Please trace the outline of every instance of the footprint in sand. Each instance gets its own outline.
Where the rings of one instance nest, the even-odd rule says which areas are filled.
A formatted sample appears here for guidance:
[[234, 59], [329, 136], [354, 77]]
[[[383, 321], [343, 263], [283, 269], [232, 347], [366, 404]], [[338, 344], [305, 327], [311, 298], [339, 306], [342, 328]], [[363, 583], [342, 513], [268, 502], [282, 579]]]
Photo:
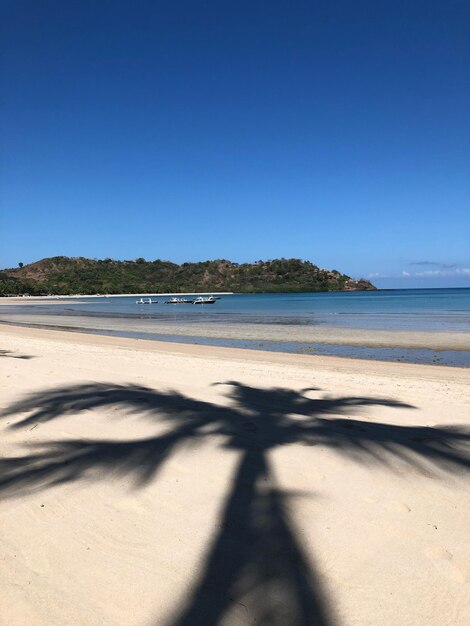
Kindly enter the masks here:
[[467, 578], [463, 572], [453, 563], [453, 554], [442, 546], [435, 546], [429, 545], [424, 551], [425, 556], [430, 559], [443, 575], [453, 581], [461, 583], [465, 583]]

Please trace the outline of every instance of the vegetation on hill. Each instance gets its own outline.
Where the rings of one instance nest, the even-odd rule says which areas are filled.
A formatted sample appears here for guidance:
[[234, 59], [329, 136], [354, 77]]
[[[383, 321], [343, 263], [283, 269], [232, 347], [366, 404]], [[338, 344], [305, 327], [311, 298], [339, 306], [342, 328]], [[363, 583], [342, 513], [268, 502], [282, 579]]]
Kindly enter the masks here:
[[372, 290], [376, 288], [368, 281], [363, 279], [356, 281], [338, 271], [321, 269], [309, 262], [296, 259], [280, 259], [239, 264], [224, 260], [177, 264], [162, 260], [148, 261], [142, 258], [131, 261], [118, 261], [111, 259], [97, 260], [59, 256], [45, 259], [31, 264], [0, 271], [0, 295], [39, 294], [61, 295], [84, 294], [195, 292], [229, 291], [246, 293], [305, 292], [319, 291]]

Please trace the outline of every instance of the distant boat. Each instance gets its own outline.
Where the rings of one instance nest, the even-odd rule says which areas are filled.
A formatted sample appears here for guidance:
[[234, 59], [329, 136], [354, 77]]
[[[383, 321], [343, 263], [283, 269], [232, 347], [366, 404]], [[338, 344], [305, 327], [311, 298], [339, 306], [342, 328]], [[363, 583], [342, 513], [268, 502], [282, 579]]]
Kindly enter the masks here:
[[214, 304], [218, 298], [216, 298], [212, 296], [205, 297], [199, 296], [201, 297], [196, 298], [193, 303], [196, 304], [202, 304], [200, 305], [207, 304]]
[[189, 299], [175, 296], [166, 301], [165, 300], [165, 304], [213, 304], [221, 297], [207, 296], [200, 296], [196, 298]]
[[145, 298], [140, 298], [140, 300], [138, 300], [137, 299], [136, 304], [157, 304], [158, 302], [158, 300], [152, 300], [151, 298], [143, 299]]
[[193, 299], [187, 299], [179, 297], [174, 297], [164, 302], [166, 303], [164, 304], [192, 304], [196, 301]]

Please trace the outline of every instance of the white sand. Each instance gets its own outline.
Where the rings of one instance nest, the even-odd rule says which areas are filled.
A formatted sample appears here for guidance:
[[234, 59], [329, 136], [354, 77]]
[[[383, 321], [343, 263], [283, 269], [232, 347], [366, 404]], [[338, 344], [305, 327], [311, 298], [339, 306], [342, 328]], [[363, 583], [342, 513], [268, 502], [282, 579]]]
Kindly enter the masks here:
[[[129, 340], [1, 326], [0, 331], [1, 492], [1, 625], [33, 625], [278, 624], [405, 625], [466, 625], [470, 623], [470, 371], [457, 368], [380, 363]], [[236, 380], [239, 386], [213, 384]], [[241, 474], [233, 481], [242, 458]]]
[[106, 294], [91, 294], [61, 295], [35, 296], [10, 296], [0, 298], [0, 305], [26, 305], [30, 304], [35, 306], [39, 304], [60, 304], [69, 303], [70, 300], [85, 299], [102, 299], [103, 297], [110, 298], [133, 297], [156, 297], [196, 295], [206, 295], [210, 293], [212, 295], [233, 295], [235, 292], [211, 292], [206, 291], [202, 292], [175, 292], [161, 293], [157, 292], [145, 293]]

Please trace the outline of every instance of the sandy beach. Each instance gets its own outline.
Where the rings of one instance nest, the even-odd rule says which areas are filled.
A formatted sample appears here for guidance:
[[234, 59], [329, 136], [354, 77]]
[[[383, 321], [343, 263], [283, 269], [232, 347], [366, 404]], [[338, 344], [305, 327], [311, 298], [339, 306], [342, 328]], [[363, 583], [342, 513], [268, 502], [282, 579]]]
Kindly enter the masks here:
[[249, 624], [298, 625], [467, 625], [470, 621], [470, 382], [469, 369], [342, 359], [169, 343], [6, 326], [0, 326], [1, 510], [2, 625], [205, 625], [244, 626]]
[[[199, 296], [207, 295], [207, 292], [198, 292], [192, 291], [190, 292], [156, 292], [142, 293], [100, 294], [101, 295], [91, 294], [59, 295], [37, 296], [10, 296], [1, 300], [0, 304], [10, 305], [14, 306], [19, 304], [24, 305], [47, 305], [67, 303], [71, 301], [86, 299], [92, 301], [104, 297], [108, 298], [137, 297], [156, 297], [179, 296]], [[217, 291], [210, 292], [215, 296], [232, 295], [232, 291], [223, 292]]]

